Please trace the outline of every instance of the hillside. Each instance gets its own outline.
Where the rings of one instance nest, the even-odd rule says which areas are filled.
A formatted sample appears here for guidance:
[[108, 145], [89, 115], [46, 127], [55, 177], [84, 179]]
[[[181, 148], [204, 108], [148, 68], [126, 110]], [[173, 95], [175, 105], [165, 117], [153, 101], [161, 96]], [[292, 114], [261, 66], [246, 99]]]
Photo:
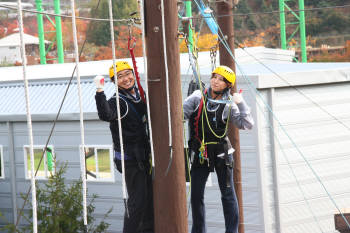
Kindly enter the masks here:
[[[345, 46], [346, 40], [350, 40], [350, 0], [305, 0], [305, 15], [306, 33], [308, 37], [308, 46], [319, 47], [323, 44], [331, 46]], [[234, 13], [240, 14], [258, 12], [271, 12], [249, 15], [235, 17], [235, 25], [236, 35], [239, 41], [251, 40], [254, 39], [263, 33], [267, 47], [279, 47], [279, 13], [277, 12], [279, 9], [278, 0], [247, 0], [240, 1]], [[297, 0], [287, 2], [288, 6], [294, 10], [298, 10]], [[286, 22], [295, 22], [295, 17], [290, 13], [286, 13]], [[296, 28], [290, 25], [287, 28], [287, 38]]]

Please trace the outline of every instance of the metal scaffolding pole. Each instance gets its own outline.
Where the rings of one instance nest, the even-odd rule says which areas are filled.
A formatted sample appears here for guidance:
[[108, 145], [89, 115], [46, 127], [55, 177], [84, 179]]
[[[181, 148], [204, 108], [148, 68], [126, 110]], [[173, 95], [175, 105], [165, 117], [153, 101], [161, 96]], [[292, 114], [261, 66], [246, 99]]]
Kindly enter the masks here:
[[[280, 20], [280, 28], [281, 44], [281, 48], [283, 49], [287, 49], [288, 47], [288, 41], [290, 41], [294, 36], [297, 32], [299, 29], [299, 35], [300, 39], [298, 40], [299, 42], [301, 54], [301, 62], [305, 63], [306, 62], [307, 62], [306, 39], [305, 19], [304, 4], [304, 0], [298, 0], [299, 11], [295, 12], [286, 4], [286, 0], [279, 0]], [[294, 22], [286, 23], [285, 10], [286, 9], [294, 16], [297, 21], [298, 22]], [[298, 25], [297, 27], [291, 35], [287, 41], [286, 29], [287, 25]]]
[[[61, 17], [59, 16], [55, 16], [56, 37], [57, 48], [58, 62], [59, 63], [64, 63], [64, 58], [63, 41], [62, 34]], [[60, 0], [54, 0], [54, 6], [55, 14], [60, 15]]]
[[280, 30], [281, 48], [283, 49], [287, 49], [286, 36], [286, 30], [285, 19], [284, 4], [284, 0], [279, 0], [280, 19]]
[[[38, 12], [37, 16], [38, 33], [39, 41], [40, 64], [46, 64], [46, 60], [45, 41], [44, 35], [43, 18], [43, 14], [39, 14]], [[39, 12], [43, 12], [42, 5], [42, 0], [37, 0], [35, 1], [37, 10]]]

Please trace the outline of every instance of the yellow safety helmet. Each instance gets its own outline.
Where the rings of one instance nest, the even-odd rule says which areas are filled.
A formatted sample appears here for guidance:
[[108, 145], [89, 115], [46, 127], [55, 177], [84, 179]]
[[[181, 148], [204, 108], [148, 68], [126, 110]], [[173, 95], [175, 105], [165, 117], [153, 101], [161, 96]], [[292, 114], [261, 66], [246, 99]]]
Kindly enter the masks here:
[[236, 76], [232, 69], [226, 66], [221, 65], [221, 66], [216, 67], [212, 72], [212, 74], [216, 73], [222, 76], [229, 82], [233, 85], [234, 85], [236, 77]]
[[[117, 61], [116, 64], [116, 72], [118, 73], [119, 71], [126, 70], [133, 70], [133, 69], [129, 64], [127, 61]], [[111, 80], [114, 76], [114, 69], [113, 65], [112, 65], [109, 70], [109, 76]]]

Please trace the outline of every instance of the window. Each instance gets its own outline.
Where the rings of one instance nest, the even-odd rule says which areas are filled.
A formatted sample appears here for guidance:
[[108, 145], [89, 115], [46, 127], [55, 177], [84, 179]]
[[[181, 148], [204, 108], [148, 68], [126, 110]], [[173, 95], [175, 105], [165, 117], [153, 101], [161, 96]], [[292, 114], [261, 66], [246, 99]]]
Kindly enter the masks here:
[[3, 149], [1, 145], [0, 146], [0, 179], [3, 179], [5, 175], [4, 173], [4, 169], [3, 154]]
[[[37, 173], [35, 177], [38, 179], [46, 179], [55, 173], [55, 158], [53, 148], [53, 146], [48, 146], [46, 151], [40, 164], [40, 166]], [[31, 161], [30, 150], [30, 146], [26, 145], [24, 147], [24, 155], [25, 173], [26, 179], [30, 179], [31, 177]], [[41, 157], [42, 157], [45, 146], [41, 146], [35, 145], [33, 146], [34, 152], [34, 173], [38, 167]]]
[[85, 145], [85, 150], [86, 176], [88, 181], [110, 181], [114, 182], [114, 174], [113, 155], [113, 151], [112, 146], [108, 145], [104, 146], [98, 145], [97, 146], [91, 145]]

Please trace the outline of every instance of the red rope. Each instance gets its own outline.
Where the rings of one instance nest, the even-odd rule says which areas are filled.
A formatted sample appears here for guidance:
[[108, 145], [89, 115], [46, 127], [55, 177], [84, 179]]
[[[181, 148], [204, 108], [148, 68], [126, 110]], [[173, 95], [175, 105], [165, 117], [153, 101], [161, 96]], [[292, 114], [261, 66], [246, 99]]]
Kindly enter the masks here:
[[[136, 60], [135, 58], [134, 51], [133, 51], [135, 47], [136, 42], [136, 38], [134, 37], [129, 37], [128, 40], [128, 49], [130, 53], [132, 60], [134, 71], [138, 87], [140, 94], [140, 96], [143, 102], [146, 103], [144, 91], [142, 87], [140, 82], [140, 78], [139, 74], [137, 70]], [[131, 48], [131, 41], [133, 42], [133, 46]]]

